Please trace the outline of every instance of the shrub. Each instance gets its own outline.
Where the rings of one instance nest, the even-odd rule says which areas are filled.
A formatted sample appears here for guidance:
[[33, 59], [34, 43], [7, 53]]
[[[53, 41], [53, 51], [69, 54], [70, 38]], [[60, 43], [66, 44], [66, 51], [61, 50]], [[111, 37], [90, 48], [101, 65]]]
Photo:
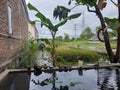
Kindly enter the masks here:
[[33, 43], [31, 39], [30, 41], [24, 44], [21, 49], [21, 53], [18, 58], [20, 63], [23, 65], [21, 66], [26, 68], [27, 67], [31, 67], [35, 64], [37, 59], [36, 55], [38, 50], [38, 44], [35, 40]]

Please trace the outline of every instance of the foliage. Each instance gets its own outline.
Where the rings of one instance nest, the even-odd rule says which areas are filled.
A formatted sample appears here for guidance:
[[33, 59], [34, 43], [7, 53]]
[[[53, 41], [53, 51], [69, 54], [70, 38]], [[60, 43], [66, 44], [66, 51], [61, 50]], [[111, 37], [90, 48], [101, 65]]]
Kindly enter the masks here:
[[80, 38], [80, 39], [85, 40], [87, 40], [91, 38], [94, 34], [89, 27], [86, 27], [84, 31], [81, 33]]
[[43, 39], [37, 39], [44, 42], [45, 42], [45, 43], [50, 45], [51, 44], [48, 39], [41, 38]]
[[93, 6], [96, 4], [97, 0], [74, 0], [79, 4], [88, 5], [92, 7]]
[[49, 20], [51, 19], [46, 18], [39, 10], [29, 3], [28, 6], [29, 9], [32, 10], [36, 11], [37, 13], [38, 14], [34, 15], [40, 19], [40, 21], [38, 20], [32, 21], [35, 22], [41, 22], [42, 24], [42, 25], [46, 26], [46, 27], [54, 32], [58, 31], [58, 28], [63, 25], [68, 21], [66, 20], [69, 20], [77, 18], [81, 15], [80, 13], [74, 14], [69, 16], [59, 23], [55, 25], [53, 25], [51, 21]]
[[69, 62], [74, 62], [78, 61], [78, 58], [84, 59], [83, 60], [88, 62], [89, 61], [96, 61], [101, 58], [101, 54], [99, 54], [93, 51], [83, 49], [73, 48], [73, 47], [59, 46], [56, 51], [56, 55], [57, 61], [61, 61], [61, 59]]
[[68, 15], [68, 12], [70, 12], [70, 9], [66, 8], [62, 6], [58, 6], [54, 9], [53, 13], [53, 17], [56, 19], [58, 16], [59, 18], [59, 20], [65, 19]]
[[[43, 26], [43, 25], [49, 29], [51, 33], [52, 37], [51, 50], [50, 49], [50, 48], [47, 49], [51, 51], [51, 55], [53, 60], [53, 66], [55, 66], [55, 60], [56, 62], [55, 57], [55, 50], [56, 52], [55, 48], [56, 50], [55, 40], [56, 32], [57, 32], [59, 27], [63, 25], [69, 20], [77, 18], [81, 15], [80, 13], [74, 14], [64, 18], [64, 20], [55, 25], [52, 24], [51, 20], [44, 16], [39, 10], [29, 3], [28, 6], [29, 9], [37, 12], [37, 14], [35, 16], [41, 20], [36, 20], [32, 22], [38, 22], [36, 21], [41, 22], [41, 26]], [[62, 7], [60, 7], [60, 10], [64, 8]], [[56, 14], [57, 13], [53, 14], [56, 15]], [[60, 19], [61, 21], [61, 18]]]
[[18, 60], [22, 63], [23, 67], [31, 67], [35, 64], [37, 59], [36, 56], [38, 49], [38, 43], [36, 41], [32, 42], [34, 40], [29, 40], [29, 42], [25, 43], [26, 44], [22, 47], [21, 52], [21, 53], [18, 58], [20, 59]]
[[[117, 37], [117, 30], [114, 30], [108, 26], [109, 27], [107, 31], [108, 31], [109, 38], [112, 39], [113, 37]], [[97, 26], [95, 31], [96, 33], [94, 34], [97, 34], [101, 28], [101, 26]], [[100, 35], [103, 35], [101, 31]]]
[[106, 17], [104, 18], [106, 23], [107, 23], [108, 27], [109, 28], [113, 30], [110, 32], [109, 31], [109, 36], [112, 37], [117, 36], [117, 30], [119, 26], [118, 20], [115, 18], [110, 18]]
[[101, 28], [101, 26], [97, 26], [95, 32], [96, 35]]
[[62, 41], [63, 39], [63, 37], [62, 36], [58, 36], [57, 35], [56, 40], [58, 40]]
[[64, 39], [64, 41], [69, 41], [70, 39], [69, 35], [67, 34], [65, 34]]
[[[70, 9], [69, 9], [63, 6], [58, 6], [54, 9], [53, 14], [53, 16], [56, 18], [54, 19], [59, 18], [59, 20], [60, 20], [64, 19], [68, 17], [68, 13], [74, 8]], [[68, 5], [70, 5], [72, 1], [75, 1], [77, 5], [82, 5], [80, 4], [85, 5], [89, 5], [91, 7], [95, 6], [97, 2], [97, 0], [69, 0]], [[74, 16], [75, 19], [77, 17], [75, 16]], [[73, 17], [72, 17], [72, 18], [73, 18]]]
[[118, 20], [115, 18], [110, 18], [106, 17], [104, 18], [106, 23], [107, 23], [108, 27], [114, 30], [116, 30], [119, 26]]

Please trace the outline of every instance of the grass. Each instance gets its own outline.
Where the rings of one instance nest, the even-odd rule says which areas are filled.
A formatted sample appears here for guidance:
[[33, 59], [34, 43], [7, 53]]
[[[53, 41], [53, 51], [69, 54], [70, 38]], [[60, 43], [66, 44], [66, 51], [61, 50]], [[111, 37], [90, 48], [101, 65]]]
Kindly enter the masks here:
[[[89, 41], [79, 40], [74, 40], [66, 42], [64, 41], [56, 41], [56, 44], [59, 45], [63, 45], [75, 47], [85, 48], [92, 47], [98, 47], [105, 48], [105, 44], [102, 42]], [[111, 42], [112, 49], [113, 48], [115, 48], [116, 47], [116, 43], [115, 42]]]
[[[76, 40], [66, 41], [68, 42], [64, 41], [59, 41], [57, 40], [56, 42], [57, 48], [56, 52], [57, 66], [61, 65], [62, 66], [66, 65], [70, 66], [77, 65], [77, 62], [79, 58], [84, 60], [84, 64], [93, 63], [93, 64], [98, 62], [100, 60], [98, 59], [104, 58], [105, 60], [108, 59], [107, 55], [104, 54], [105, 51], [106, 51], [105, 46], [106, 45], [102, 42], [87, 41], [81, 40]], [[115, 42], [111, 42], [111, 44], [112, 48], [116, 48], [116, 44]], [[99, 54], [98, 52], [95, 51], [98, 50], [96, 51], [100, 50]], [[102, 52], [103, 54], [101, 54]]]
[[64, 65], [69, 64], [67, 65], [72, 65], [71, 61], [72, 62], [74, 62], [74, 66], [78, 61], [80, 59], [81, 59], [85, 62], [97, 62], [101, 57], [102, 59], [103, 55], [99, 53], [89, 50], [85, 49], [82, 49], [78, 48], [80, 49], [77, 48], [65, 46], [59, 46], [58, 48], [57, 46], [56, 55], [56, 59], [59, 64], [60, 61], [60, 65], [62, 63]]

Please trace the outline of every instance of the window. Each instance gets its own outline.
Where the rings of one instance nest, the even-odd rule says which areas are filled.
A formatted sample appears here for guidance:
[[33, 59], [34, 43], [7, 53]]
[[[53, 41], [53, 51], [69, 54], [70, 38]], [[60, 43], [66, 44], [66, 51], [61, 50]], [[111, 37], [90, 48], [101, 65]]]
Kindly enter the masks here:
[[12, 16], [12, 9], [8, 4], [8, 22], [9, 34], [12, 34], [13, 33], [13, 29]]

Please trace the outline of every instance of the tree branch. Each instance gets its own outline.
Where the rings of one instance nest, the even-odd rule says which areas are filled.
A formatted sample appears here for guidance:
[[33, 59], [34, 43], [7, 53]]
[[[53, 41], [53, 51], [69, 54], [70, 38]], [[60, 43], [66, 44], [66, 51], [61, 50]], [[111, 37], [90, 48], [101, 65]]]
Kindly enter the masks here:
[[71, 8], [70, 10], [74, 9], [75, 8], [80, 5], [83, 5], [81, 4], [77, 4], [77, 5]]
[[120, 4], [116, 4], [113, 0], [109, 0], [116, 6], [119, 7], [120, 5]]
[[88, 5], [87, 4], [87, 9], [89, 12], [93, 12], [96, 13], [96, 11], [92, 10], [91, 11]]

